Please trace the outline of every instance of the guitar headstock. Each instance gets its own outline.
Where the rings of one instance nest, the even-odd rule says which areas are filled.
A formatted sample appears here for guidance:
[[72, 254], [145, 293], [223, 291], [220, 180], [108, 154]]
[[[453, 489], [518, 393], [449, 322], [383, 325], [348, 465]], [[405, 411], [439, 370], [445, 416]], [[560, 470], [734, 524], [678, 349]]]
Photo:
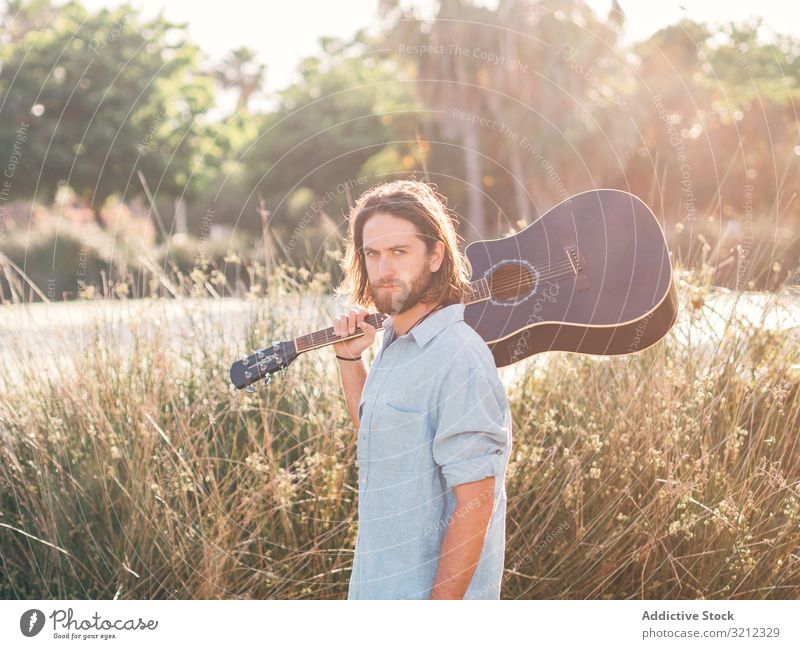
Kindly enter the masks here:
[[231, 381], [237, 389], [247, 388], [249, 392], [256, 389], [247, 387], [250, 386], [263, 378], [268, 384], [273, 373], [283, 370], [296, 359], [298, 355], [294, 341], [273, 341], [271, 347], [259, 349], [254, 353], [237, 361], [231, 366], [230, 373]]

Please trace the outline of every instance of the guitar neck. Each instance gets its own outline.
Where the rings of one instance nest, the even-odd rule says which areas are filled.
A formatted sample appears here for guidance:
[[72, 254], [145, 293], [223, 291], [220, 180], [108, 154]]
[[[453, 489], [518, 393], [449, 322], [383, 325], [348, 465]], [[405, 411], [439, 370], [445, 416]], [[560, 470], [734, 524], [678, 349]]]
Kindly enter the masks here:
[[[337, 336], [334, 331], [333, 326], [296, 337], [294, 340], [296, 352], [300, 353], [359, 337], [364, 332], [358, 329], [354, 334], [346, 336]], [[487, 280], [483, 278], [470, 283], [470, 293], [465, 303], [470, 304], [490, 298], [490, 288]], [[378, 330], [383, 329], [383, 322], [388, 316], [375, 312], [365, 317], [366, 322]]]
[[[354, 334], [346, 336], [337, 336], [332, 326], [324, 329], [318, 330], [298, 337], [294, 339], [295, 347], [298, 354], [307, 351], [327, 346], [339, 342], [351, 339], [363, 335], [363, 331], [359, 330]], [[371, 313], [363, 320], [378, 330], [383, 329], [383, 321], [388, 317], [380, 313]]]

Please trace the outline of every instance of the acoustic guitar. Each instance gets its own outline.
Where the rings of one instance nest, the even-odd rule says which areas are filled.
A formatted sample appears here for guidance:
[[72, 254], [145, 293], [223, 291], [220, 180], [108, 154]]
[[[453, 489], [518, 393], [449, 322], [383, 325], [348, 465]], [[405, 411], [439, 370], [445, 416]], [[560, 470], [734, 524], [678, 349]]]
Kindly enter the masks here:
[[[677, 319], [677, 298], [670, 256], [663, 232], [652, 211], [637, 197], [622, 190], [602, 189], [580, 193], [558, 204], [520, 232], [504, 238], [469, 243], [464, 252], [472, 268], [470, 293], [465, 301], [464, 320], [477, 331], [489, 347], [499, 368], [544, 351], [563, 351], [594, 355], [624, 355], [642, 351], [663, 338]], [[284, 370], [302, 353], [363, 335], [362, 331], [339, 337], [330, 326], [287, 341], [277, 341], [232, 365], [229, 377], [236, 388], [254, 390], [252, 384], [263, 378], [268, 383], [273, 373]], [[365, 321], [381, 330], [385, 314], [369, 313]]]

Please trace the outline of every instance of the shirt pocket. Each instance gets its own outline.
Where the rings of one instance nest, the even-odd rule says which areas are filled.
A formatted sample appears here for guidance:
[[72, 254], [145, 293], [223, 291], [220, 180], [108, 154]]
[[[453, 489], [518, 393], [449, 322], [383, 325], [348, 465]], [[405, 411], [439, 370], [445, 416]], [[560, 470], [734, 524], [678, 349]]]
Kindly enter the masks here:
[[416, 464], [415, 460], [421, 452], [425, 452], [428, 427], [428, 414], [424, 405], [407, 399], [399, 398], [395, 395], [389, 395], [378, 402], [371, 426], [372, 443], [370, 449], [372, 459], [386, 461], [401, 471], [404, 467], [412, 467]]

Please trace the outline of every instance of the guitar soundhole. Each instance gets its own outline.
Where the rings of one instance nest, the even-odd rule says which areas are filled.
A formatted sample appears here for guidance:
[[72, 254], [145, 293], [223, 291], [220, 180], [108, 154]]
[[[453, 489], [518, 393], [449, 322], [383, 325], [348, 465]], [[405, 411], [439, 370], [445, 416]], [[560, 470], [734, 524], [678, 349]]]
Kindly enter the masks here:
[[493, 298], [500, 300], [514, 301], [529, 295], [535, 288], [538, 280], [533, 269], [530, 265], [513, 262], [509, 262], [495, 268], [488, 279]]

